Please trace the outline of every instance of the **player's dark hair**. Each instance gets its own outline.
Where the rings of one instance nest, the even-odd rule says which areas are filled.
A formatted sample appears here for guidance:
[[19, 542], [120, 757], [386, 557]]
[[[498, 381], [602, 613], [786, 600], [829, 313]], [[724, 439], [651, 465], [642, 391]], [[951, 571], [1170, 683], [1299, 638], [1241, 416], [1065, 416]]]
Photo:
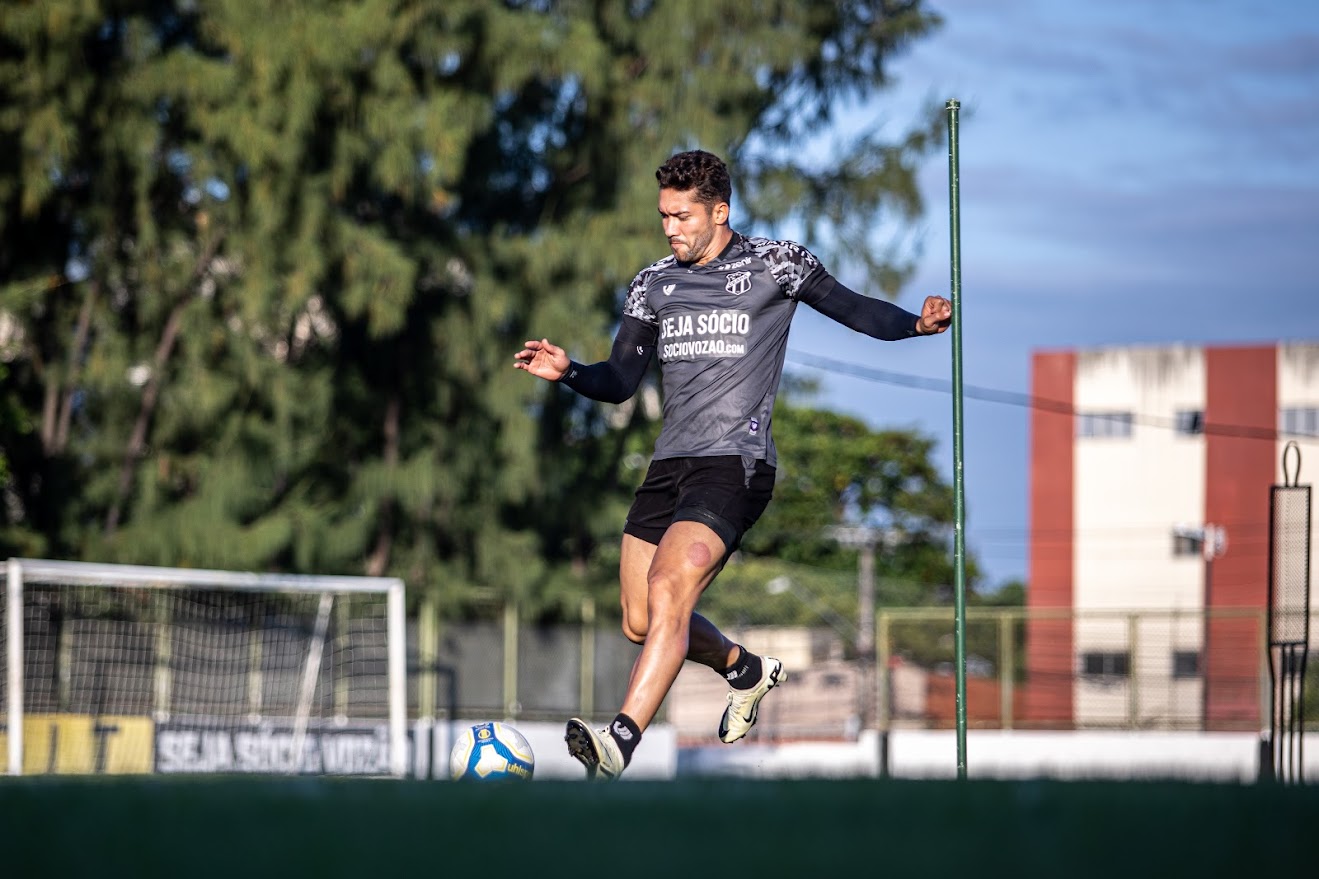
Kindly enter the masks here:
[[721, 202], [727, 203], [731, 201], [732, 188], [728, 168], [720, 158], [704, 150], [692, 150], [673, 155], [657, 169], [656, 175], [660, 188], [681, 191], [695, 190], [699, 201], [709, 207]]

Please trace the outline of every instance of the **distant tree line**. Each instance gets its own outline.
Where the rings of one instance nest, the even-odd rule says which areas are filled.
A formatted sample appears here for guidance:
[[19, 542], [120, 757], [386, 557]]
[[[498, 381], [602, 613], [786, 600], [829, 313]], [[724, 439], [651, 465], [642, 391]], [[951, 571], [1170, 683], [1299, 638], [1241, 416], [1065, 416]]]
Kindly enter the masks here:
[[[628, 279], [666, 251], [654, 214], [654, 168], [675, 150], [698, 145], [723, 154], [734, 168], [736, 222], [765, 234], [787, 225], [858, 286], [892, 297], [911, 273], [906, 230], [923, 210], [912, 170], [941, 134], [934, 108], [896, 137], [865, 131], [815, 160], [800, 146], [836, 124], [843, 109], [881, 93], [893, 58], [939, 23], [923, 3], [881, 0], [561, 2], [381, 0], [268, 3], [251, 0], [124, 0], [114, 3], [7, 3], [0, 29], [0, 553], [248, 570], [395, 575], [452, 607], [482, 596], [518, 599], [530, 614], [553, 615], [591, 595], [612, 596], [620, 525], [655, 435], [654, 382], [625, 406], [601, 406], [512, 370], [511, 355], [530, 334], [552, 336], [585, 362], [606, 356]], [[946, 582], [950, 493], [929, 464], [930, 440], [785, 403], [776, 427], [790, 457], [778, 503], [746, 550], [843, 571], [856, 556], [820, 537], [825, 524], [878, 518], [909, 533], [888, 574], [924, 583]]]

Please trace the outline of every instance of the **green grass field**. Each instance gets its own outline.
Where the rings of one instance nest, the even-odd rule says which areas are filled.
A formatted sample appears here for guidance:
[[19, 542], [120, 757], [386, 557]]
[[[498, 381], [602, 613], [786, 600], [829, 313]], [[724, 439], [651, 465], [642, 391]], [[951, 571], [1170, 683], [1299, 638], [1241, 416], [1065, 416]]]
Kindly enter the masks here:
[[1319, 868], [1319, 787], [1122, 783], [946, 781], [733, 781], [625, 782], [607, 786], [568, 782], [493, 785], [349, 780], [31, 779], [0, 779], [0, 875], [11, 877], [449, 876], [482, 871], [492, 876], [687, 877], [941, 876], [1072, 877], [1317, 875]]

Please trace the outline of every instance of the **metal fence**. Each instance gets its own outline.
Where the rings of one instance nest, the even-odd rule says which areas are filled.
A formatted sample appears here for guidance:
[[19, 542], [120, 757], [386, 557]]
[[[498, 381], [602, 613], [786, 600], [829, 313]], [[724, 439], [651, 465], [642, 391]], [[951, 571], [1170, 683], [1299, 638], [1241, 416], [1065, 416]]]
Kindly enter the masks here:
[[[1071, 612], [970, 608], [966, 621], [968, 725], [983, 729], [1259, 730], [1268, 728], [1271, 695], [1264, 610]], [[545, 626], [522, 619], [516, 604], [487, 606], [459, 621], [424, 601], [406, 623], [408, 713], [411, 718], [561, 720], [572, 715], [607, 720], [620, 706], [639, 647], [623, 638], [617, 622], [584, 603], [576, 621]], [[774, 741], [852, 739], [864, 728], [946, 728], [955, 723], [953, 614], [951, 608], [881, 609], [875, 615], [874, 653], [858, 652], [854, 629], [833, 625], [747, 625], [727, 627], [726, 634], [756, 651], [783, 659], [789, 678], [764, 705], [752, 738]], [[160, 655], [150, 620], [103, 614], [87, 626], [62, 622], [57, 639], [37, 617], [30, 621], [29, 642], [49, 659], [25, 666], [27, 710], [147, 715], [158, 706], [162, 662], [177, 685], [199, 666], [182, 646]], [[315, 693], [325, 714], [373, 717], [384, 711], [380, 687], [362, 691], [380, 704], [339, 699], [337, 681], [382, 677], [383, 654], [348, 628], [339, 627]], [[688, 662], [660, 712], [684, 743], [714, 742], [727, 691], [721, 676]], [[236, 713], [251, 713], [254, 693], [271, 705], [276, 688], [299, 676], [300, 660], [277, 664], [281, 655], [262, 638], [228, 650], [234, 672], [224, 679]], [[184, 632], [205, 640], [207, 663], [219, 656], [212, 642], [230, 629], [224, 620], [198, 621]], [[1305, 695], [1310, 730], [1319, 728], [1319, 675], [1309, 677]], [[220, 699], [224, 692], [194, 688], [193, 698]], [[95, 657], [94, 668], [77, 657]]]
[[[1256, 730], [1267, 724], [1271, 687], [1267, 665], [1264, 609], [1216, 609], [1206, 613], [1175, 610], [1033, 611], [1022, 609], [970, 609], [967, 615], [967, 719], [971, 727], [1007, 729]], [[879, 685], [877, 723], [881, 728], [952, 726], [955, 708], [950, 610], [886, 610], [877, 614]]]
[[[1267, 726], [1270, 698], [1264, 610], [1069, 612], [971, 608], [967, 615], [967, 718], [973, 728], [994, 729], [1258, 730]], [[572, 715], [606, 718], [618, 710], [638, 648], [624, 639], [615, 622], [596, 621], [593, 607], [583, 607], [581, 624], [534, 625], [521, 620], [511, 604], [494, 620], [448, 623], [424, 606], [409, 629], [411, 711], [414, 716], [556, 720]], [[835, 627], [763, 626], [724, 629], [726, 634], [753, 650], [783, 658], [789, 678], [764, 705], [752, 737], [764, 740], [851, 739], [863, 728], [941, 728], [955, 725], [953, 618], [951, 608], [885, 609], [876, 613], [874, 656], [860, 656]], [[662, 709], [661, 718], [675, 727], [681, 742], [713, 741], [727, 690], [722, 678], [705, 668], [688, 662]], [[1319, 713], [1319, 697], [1308, 693], [1311, 715]]]

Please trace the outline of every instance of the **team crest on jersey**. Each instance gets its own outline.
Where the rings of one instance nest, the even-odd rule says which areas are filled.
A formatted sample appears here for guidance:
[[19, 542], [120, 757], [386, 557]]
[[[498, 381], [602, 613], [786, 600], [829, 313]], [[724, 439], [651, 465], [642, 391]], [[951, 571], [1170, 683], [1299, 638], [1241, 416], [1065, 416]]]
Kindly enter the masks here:
[[730, 273], [727, 277], [725, 288], [728, 293], [735, 295], [740, 295], [749, 291], [751, 287], [751, 273], [744, 271]]

